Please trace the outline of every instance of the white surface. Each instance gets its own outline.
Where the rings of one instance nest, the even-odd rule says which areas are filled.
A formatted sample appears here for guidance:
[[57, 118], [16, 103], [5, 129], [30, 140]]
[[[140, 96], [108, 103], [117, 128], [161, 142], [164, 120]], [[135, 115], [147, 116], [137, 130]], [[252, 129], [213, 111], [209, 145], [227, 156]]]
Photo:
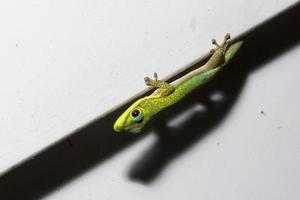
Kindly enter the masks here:
[[271, 16], [296, 1], [292, 0], [282, 1], [267, 0], [263, 1], [247, 1], [230, 0], [200, 1], [196, 0], [184, 1], [141, 1], [137, 0], [125, 1], [101, 0], [55, 1], [51, 0], [39, 1], [32, 0], [24, 1], [0, 1], [0, 64], [1, 68], [0, 83], [1, 98], [0, 111], [0, 173], [19, 162], [65, 136], [145, 88], [143, 81], [144, 75], [150, 75], [155, 71], [159, 72], [160, 77], [164, 77], [196, 59], [208, 51], [211, 47], [210, 41], [213, 36], [219, 39], [223, 37], [224, 33], [229, 32], [234, 36]]
[[[168, 165], [158, 180], [148, 186], [128, 180], [128, 172], [132, 166], [143, 154], [157, 138], [152, 134], [134, 146], [105, 163], [98, 166], [43, 199], [79, 199], [104, 199], [108, 200], [121, 199], [139, 200], [168, 199], [178, 200], [187, 199], [191, 200], [206, 199], [236, 199], [251, 200], [255, 199], [270, 200], [280, 200], [285, 199], [298, 200], [300, 195], [300, 136], [299, 131], [300, 109], [299, 105], [300, 97], [299, 93], [295, 87], [299, 82], [299, 69], [298, 60], [300, 56], [300, 46], [294, 49], [286, 54], [275, 59], [248, 77], [247, 82], [239, 99], [224, 123], [194, 146], [186, 153]], [[266, 114], [260, 114], [261, 110]]]

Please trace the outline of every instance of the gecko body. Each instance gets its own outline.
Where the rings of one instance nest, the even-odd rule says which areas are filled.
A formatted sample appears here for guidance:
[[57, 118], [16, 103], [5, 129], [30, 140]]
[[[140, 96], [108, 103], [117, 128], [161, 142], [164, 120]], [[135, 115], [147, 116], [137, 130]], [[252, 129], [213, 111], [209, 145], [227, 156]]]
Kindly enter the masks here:
[[147, 77], [144, 78], [146, 85], [157, 89], [150, 95], [142, 98], [133, 103], [116, 121], [113, 128], [117, 132], [126, 131], [134, 133], [139, 133], [146, 124], [150, 121], [152, 117], [166, 108], [175, 104], [196, 89], [200, 87], [213, 78], [229, 61], [236, 53], [240, 48], [243, 42], [236, 42], [229, 47], [230, 34], [226, 34], [223, 42], [219, 45], [213, 38], [212, 43], [217, 47], [212, 50], [212, 55], [208, 61], [202, 66], [188, 73], [182, 77], [170, 83], [158, 79], [156, 73], [154, 73], [154, 79]]

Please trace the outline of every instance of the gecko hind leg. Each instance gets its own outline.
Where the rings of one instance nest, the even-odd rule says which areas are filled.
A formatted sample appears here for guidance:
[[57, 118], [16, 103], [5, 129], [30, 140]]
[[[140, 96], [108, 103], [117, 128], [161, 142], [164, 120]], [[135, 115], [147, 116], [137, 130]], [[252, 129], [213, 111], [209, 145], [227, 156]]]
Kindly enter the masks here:
[[221, 49], [225, 52], [227, 50], [229, 43], [229, 41], [231, 37], [229, 33], [227, 33], [224, 37], [224, 39], [222, 43], [220, 44], [219, 45], [215, 39], [212, 39], [212, 44], [216, 46], [216, 48], [211, 50], [211, 52], [213, 52], [217, 50], [217, 49]]
[[154, 88], [158, 88], [159, 89], [158, 92], [154, 93], [159, 97], [163, 97], [167, 96], [172, 93], [175, 89], [172, 85], [164, 81], [158, 79], [157, 73], [154, 73], [154, 79], [148, 78], [150, 77], [145, 77], [144, 80], [146, 85]]

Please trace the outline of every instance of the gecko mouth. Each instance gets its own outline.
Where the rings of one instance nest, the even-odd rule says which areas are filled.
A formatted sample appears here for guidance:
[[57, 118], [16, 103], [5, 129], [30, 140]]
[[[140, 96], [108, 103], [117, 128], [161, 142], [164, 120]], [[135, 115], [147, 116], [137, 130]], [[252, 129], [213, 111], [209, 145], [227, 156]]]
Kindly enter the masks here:
[[[143, 127], [139, 125], [129, 126], [125, 127], [125, 128], [121, 126], [117, 123], [115, 123], [113, 127], [114, 131], [118, 133], [125, 131], [133, 133], [137, 133], [141, 132], [142, 128]], [[142, 119], [138, 122], [136, 123], [140, 123], [144, 120]]]
[[125, 130], [132, 133], [137, 133], [141, 132], [142, 128], [143, 127], [127, 127]]

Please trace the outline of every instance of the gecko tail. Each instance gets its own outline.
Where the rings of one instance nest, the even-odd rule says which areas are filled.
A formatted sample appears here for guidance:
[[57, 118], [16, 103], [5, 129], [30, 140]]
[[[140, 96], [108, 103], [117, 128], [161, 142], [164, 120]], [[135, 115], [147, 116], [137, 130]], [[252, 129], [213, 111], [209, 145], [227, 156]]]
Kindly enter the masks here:
[[243, 41], [238, 41], [240, 42], [237, 42], [231, 45], [227, 51], [226, 50], [225, 57], [225, 63], [229, 62], [236, 54], [241, 47], [243, 43]]

